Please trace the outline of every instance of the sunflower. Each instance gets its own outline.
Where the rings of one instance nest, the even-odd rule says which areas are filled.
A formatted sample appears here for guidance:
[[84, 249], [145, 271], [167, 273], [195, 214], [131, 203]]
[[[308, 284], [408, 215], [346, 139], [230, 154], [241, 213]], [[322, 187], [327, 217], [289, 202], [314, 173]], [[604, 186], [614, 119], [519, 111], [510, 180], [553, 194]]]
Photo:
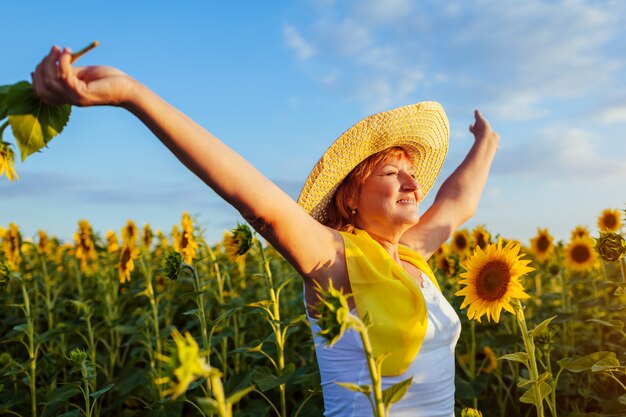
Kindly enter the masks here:
[[9, 267], [14, 270], [18, 270], [21, 259], [21, 253], [22, 239], [21, 234], [17, 225], [10, 222], [8, 230], [4, 228], [4, 233], [2, 233], [2, 251]]
[[619, 232], [621, 225], [621, 221], [620, 214], [619, 210], [615, 209], [605, 209], [599, 217], [598, 220], [598, 226], [600, 231], [607, 232]]
[[537, 235], [531, 239], [530, 243], [531, 243], [530, 251], [535, 257], [539, 262], [544, 262], [550, 258], [553, 253], [555, 249], [553, 242], [553, 237], [549, 233], [547, 229], [538, 229]]
[[496, 356], [494, 352], [489, 346], [485, 346], [483, 349], [484, 356], [485, 354], [486, 365], [482, 367], [482, 371], [486, 373], [490, 373], [497, 368], [497, 360]]
[[87, 220], [81, 220], [79, 223], [79, 228], [78, 232], [74, 234], [75, 246], [75, 256], [80, 262], [80, 268], [82, 272], [90, 272], [90, 261], [94, 261], [97, 260], [97, 255], [93, 238], [93, 234], [91, 226]]
[[128, 242], [124, 242], [120, 255], [120, 260], [118, 266], [120, 283], [130, 282], [131, 273], [134, 269], [134, 261], [139, 258], [140, 250]]
[[120, 249], [118, 240], [117, 236], [114, 231], [110, 230], [106, 232], [107, 250], [107, 252], [112, 253], [114, 253]]
[[187, 212], [184, 212], [182, 218], [181, 226], [182, 228], [182, 232], [180, 236], [179, 247], [179, 251], [183, 257], [185, 262], [192, 265], [193, 260], [196, 256], [196, 252], [198, 248], [198, 245], [194, 237], [193, 225], [191, 218]]
[[593, 269], [598, 264], [598, 258], [596, 252], [594, 251], [595, 241], [591, 238], [574, 238], [565, 249], [565, 262], [567, 266], [576, 271], [585, 271]]
[[154, 250], [154, 254], [158, 257], [161, 257], [170, 246], [168, 239], [162, 231], [157, 229], [156, 232], [156, 236], [157, 242], [156, 246]]
[[138, 236], [138, 230], [136, 225], [133, 220], [128, 220], [126, 225], [121, 231], [122, 239], [124, 243], [128, 243], [132, 245], [136, 244]]
[[470, 242], [471, 238], [469, 232], [464, 229], [456, 231], [452, 238], [450, 245], [451, 250], [455, 253], [459, 255], [459, 258], [463, 259], [469, 255], [470, 251]]
[[54, 251], [53, 241], [50, 240], [46, 232], [42, 230], [38, 230], [38, 244], [37, 246], [40, 253], [51, 257], [53, 255]]
[[571, 233], [571, 239], [573, 239], [577, 237], [590, 237], [590, 233], [587, 227], [579, 225], [574, 228]]
[[480, 322], [480, 318], [486, 314], [488, 319], [499, 323], [500, 313], [503, 308], [514, 314], [514, 310], [510, 303], [511, 298], [529, 298], [519, 281], [519, 277], [535, 269], [527, 266], [530, 260], [521, 260], [520, 246], [509, 242], [503, 249], [501, 240], [496, 244], [490, 244], [484, 251], [478, 247], [475, 252], [462, 266], [468, 271], [459, 275], [463, 279], [458, 283], [466, 286], [454, 294], [460, 296], [466, 296], [460, 308], [462, 309], [469, 305], [467, 314], [469, 319], [475, 319]]
[[445, 243], [436, 251], [434, 255], [431, 259], [434, 258], [434, 267], [448, 276], [455, 276], [457, 271], [455, 259], [451, 255], [449, 247]]
[[19, 178], [15, 171], [14, 166], [14, 152], [11, 148], [9, 143], [4, 142], [0, 140], [0, 175], [1, 177], [4, 173], [10, 181], [12, 181]]
[[143, 229], [142, 242], [143, 248], [147, 250], [151, 250], [150, 249], [154, 235], [149, 224], [145, 224]]
[[474, 244], [484, 250], [489, 243], [490, 245], [491, 234], [485, 229], [484, 225], [479, 225], [472, 230], [472, 237]]

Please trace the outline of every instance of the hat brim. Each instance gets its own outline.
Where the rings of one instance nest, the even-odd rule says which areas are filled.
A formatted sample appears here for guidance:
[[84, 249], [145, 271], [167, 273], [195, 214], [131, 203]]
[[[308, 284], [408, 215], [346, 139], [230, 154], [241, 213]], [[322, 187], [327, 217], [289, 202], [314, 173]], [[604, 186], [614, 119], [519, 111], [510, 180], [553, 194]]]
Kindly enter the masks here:
[[370, 156], [391, 147], [403, 147], [414, 155], [414, 166], [417, 180], [423, 195], [427, 194], [432, 187], [441, 169], [447, 153], [449, 138], [449, 123], [442, 106], [436, 102], [422, 102], [371, 115], [360, 121], [346, 131], [330, 146], [311, 171], [298, 198], [298, 203], [318, 221], [324, 224], [327, 218], [326, 209], [339, 185], [356, 166]]

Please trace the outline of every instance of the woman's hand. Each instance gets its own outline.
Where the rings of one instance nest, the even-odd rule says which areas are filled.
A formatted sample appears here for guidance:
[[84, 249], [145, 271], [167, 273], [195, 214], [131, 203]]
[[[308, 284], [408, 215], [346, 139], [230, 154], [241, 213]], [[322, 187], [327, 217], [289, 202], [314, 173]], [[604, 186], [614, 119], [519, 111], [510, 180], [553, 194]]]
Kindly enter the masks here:
[[66, 47], [63, 51], [55, 45], [50, 52], [40, 63], [32, 74], [33, 88], [36, 94], [47, 104], [70, 104], [78, 106], [108, 105], [123, 106], [129, 102], [136, 82], [126, 74], [112, 67], [100, 66], [73, 67], [71, 63], [71, 51]]
[[482, 115], [479, 110], [475, 110], [474, 117], [475, 115], [475, 121], [469, 128], [470, 132], [474, 135], [476, 141], [483, 140], [483, 139], [495, 142], [497, 144], [499, 144], [500, 137], [497, 133], [493, 131], [489, 123]]

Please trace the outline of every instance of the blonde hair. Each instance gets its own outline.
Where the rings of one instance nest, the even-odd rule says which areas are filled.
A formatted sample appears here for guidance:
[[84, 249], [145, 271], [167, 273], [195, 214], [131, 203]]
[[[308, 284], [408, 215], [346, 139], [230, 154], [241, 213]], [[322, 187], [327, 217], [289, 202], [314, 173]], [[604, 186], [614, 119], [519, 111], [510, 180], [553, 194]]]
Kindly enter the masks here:
[[352, 170], [340, 184], [326, 209], [327, 218], [324, 224], [336, 230], [351, 233], [355, 227], [356, 215], [354, 211], [356, 207], [361, 191], [362, 186], [366, 179], [370, 176], [377, 165], [398, 157], [406, 157], [413, 163], [415, 159], [415, 155], [411, 152], [401, 147], [391, 147], [370, 156], [364, 160]]

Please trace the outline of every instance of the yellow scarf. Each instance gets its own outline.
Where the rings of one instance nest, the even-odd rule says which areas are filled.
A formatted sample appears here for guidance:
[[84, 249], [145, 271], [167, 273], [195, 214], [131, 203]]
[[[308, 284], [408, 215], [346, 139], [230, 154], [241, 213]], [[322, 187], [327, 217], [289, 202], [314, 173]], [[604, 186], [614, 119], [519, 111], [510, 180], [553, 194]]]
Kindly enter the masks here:
[[[347, 267], [353, 295], [359, 317], [363, 318], [368, 312], [373, 325], [368, 329], [374, 355], [389, 354], [382, 364], [382, 374], [387, 377], [404, 373], [417, 354], [425, 336], [427, 325], [427, 314], [425, 300], [417, 282], [401, 265], [397, 264], [380, 244], [370, 237], [368, 233], [356, 228], [352, 234], [341, 232], [344, 241]], [[409, 262], [426, 274], [436, 286], [440, 289], [434, 274], [425, 259], [415, 251], [404, 245], [399, 245], [399, 255], [402, 260]]]

